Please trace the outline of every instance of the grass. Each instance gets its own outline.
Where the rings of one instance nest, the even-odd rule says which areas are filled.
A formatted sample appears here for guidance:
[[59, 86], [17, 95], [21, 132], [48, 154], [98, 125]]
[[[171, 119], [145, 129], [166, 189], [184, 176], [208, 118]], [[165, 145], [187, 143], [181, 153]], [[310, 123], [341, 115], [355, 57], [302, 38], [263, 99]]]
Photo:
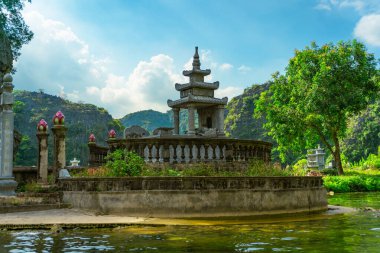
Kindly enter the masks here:
[[354, 169], [346, 169], [344, 175], [340, 176], [334, 176], [328, 175], [323, 177], [324, 185], [327, 190], [341, 193], [348, 192], [361, 192], [376, 191], [380, 191], [380, 170], [376, 169], [358, 170], [359, 169], [352, 170]]

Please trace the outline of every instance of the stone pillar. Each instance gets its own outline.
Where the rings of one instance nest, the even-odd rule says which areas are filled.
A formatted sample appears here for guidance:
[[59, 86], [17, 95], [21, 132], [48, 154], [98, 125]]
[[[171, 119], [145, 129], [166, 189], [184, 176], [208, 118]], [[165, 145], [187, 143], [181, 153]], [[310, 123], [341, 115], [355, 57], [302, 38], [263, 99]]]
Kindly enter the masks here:
[[178, 135], [179, 133], [179, 115], [180, 109], [178, 108], [174, 108], [172, 109], [173, 111], [173, 118], [174, 130], [173, 134]]
[[47, 132], [48, 126], [45, 120], [43, 119], [42, 118], [37, 127], [37, 134], [36, 134], [38, 141], [38, 154], [37, 169], [38, 173], [37, 178], [38, 176], [38, 181], [43, 184], [47, 184], [48, 182], [48, 138], [49, 134]]
[[224, 130], [224, 113], [225, 109], [224, 106], [218, 106], [217, 109], [217, 129], [218, 133], [216, 134], [223, 136], [225, 135]]
[[13, 92], [12, 77], [10, 74], [6, 74], [2, 80], [2, 89], [1, 98], [0, 121], [1, 119], [0, 127], [1, 131], [0, 158], [0, 196], [10, 196], [15, 195], [15, 190], [17, 186], [17, 182], [14, 180], [13, 173], [13, 144], [14, 138], [13, 134], [14, 128], [14, 116], [12, 106], [13, 108], [13, 97], [12, 90]]
[[188, 135], [195, 135], [195, 114], [194, 107], [190, 106], [188, 108]]
[[67, 129], [64, 125], [64, 115], [59, 111], [58, 111], [53, 118], [53, 123], [54, 125], [52, 129], [54, 137], [54, 161], [53, 174], [57, 180], [58, 176], [59, 170], [64, 168], [66, 165], [65, 141], [65, 136]]

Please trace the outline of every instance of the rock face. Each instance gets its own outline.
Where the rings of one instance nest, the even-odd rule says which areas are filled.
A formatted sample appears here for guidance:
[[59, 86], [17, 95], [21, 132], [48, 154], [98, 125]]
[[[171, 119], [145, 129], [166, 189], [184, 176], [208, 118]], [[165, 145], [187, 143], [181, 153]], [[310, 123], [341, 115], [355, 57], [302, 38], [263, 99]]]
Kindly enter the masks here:
[[149, 132], [143, 128], [139, 126], [135, 125], [130, 127], [129, 127], [125, 129], [124, 134], [124, 138], [138, 138], [145, 137], [149, 136]]
[[143, 110], [145, 111], [141, 111], [129, 114], [120, 119], [121, 123], [127, 128], [136, 125], [143, 127], [145, 129], [150, 132], [159, 127], [172, 127], [173, 124], [171, 120], [171, 113], [167, 112], [168, 113], [162, 113], [157, 111], [151, 110]]
[[227, 106], [228, 113], [226, 117], [225, 124], [227, 135], [233, 137], [237, 138], [250, 139], [262, 140], [264, 141], [273, 142], [271, 138], [266, 135], [266, 130], [262, 127], [266, 120], [263, 118], [257, 119], [253, 118], [253, 115], [255, 107], [255, 101], [259, 99], [261, 93], [269, 89], [271, 84], [272, 83], [268, 82], [261, 85], [253, 85], [250, 87], [245, 89], [242, 95], [237, 96], [231, 99]]

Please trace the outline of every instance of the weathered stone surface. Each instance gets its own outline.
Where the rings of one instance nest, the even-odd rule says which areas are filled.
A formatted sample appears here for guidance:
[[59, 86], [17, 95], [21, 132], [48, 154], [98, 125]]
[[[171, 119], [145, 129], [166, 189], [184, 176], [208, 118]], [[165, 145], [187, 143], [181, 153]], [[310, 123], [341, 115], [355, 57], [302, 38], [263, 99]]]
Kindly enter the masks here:
[[71, 176], [68, 170], [66, 169], [61, 169], [59, 172], [59, 178], [71, 178]]
[[0, 92], [0, 135], [0, 195], [9, 196], [15, 195], [15, 189], [18, 184], [14, 181], [13, 174], [13, 159], [14, 137], [14, 115], [12, 107], [13, 107], [13, 88], [12, 79], [11, 75], [7, 74], [2, 78], [1, 77], [2, 88]]
[[124, 138], [137, 138], [149, 136], [149, 132], [143, 128], [139, 126], [135, 125], [130, 127], [129, 127], [124, 130]]
[[14, 196], [15, 194], [15, 190], [17, 186], [17, 182], [12, 178], [14, 177], [4, 178], [6, 177], [1, 177], [0, 180], [0, 196]]
[[54, 162], [53, 173], [57, 178], [59, 170], [65, 167], [66, 165], [66, 156], [65, 141], [65, 137], [67, 129], [65, 126], [61, 125], [54, 125], [52, 129], [54, 136]]
[[37, 162], [38, 178], [40, 182], [45, 184], [48, 183], [48, 137], [49, 135], [45, 132], [38, 132], [37, 134], [38, 142], [38, 146], [39, 154]]
[[322, 177], [137, 177], [135, 178], [71, 179], [60, 179], [59, 183], [63, 191], [63, 201], [75, 207], [80, 208], [96, 210], [106, 213], [117, 213], [127, 215], [141, 215], [154, 217], [209, 216], [231, 216], [302, 212], [309, 212], [327, 209], [326, 191], [322, 186]]

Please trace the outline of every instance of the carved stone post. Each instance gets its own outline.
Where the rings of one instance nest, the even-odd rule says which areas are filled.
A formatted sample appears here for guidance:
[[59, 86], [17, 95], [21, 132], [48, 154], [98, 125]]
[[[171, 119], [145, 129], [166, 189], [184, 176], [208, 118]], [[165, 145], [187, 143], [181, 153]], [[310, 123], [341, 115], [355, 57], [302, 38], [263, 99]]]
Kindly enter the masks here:
[[0, 108], [0, 127], [1, 131], [0, 158], [0, 195], [6, 196], [10, 196], [15, 195], [15, 190], [17, 186], [17, 182], [14, 180], [13, 173], [13, 144], [14, 138], [13, 134], [14, 128], [14, 115], [12, 107], [13, 107], [13, 96], [12, 92], [13, 90], [12, 77], [10, 74], [6, 74], [2, 80], [2, 88]]
[[43, 119], [41, 119], [37, 127], [37, 134], [36, 134], [38, 141], [38, 154], [37, 169], [38, 175], [37, 173], [38, 181], [43, 184], [47, 184], [48, 182], [48, 138], [49, 134], [47, 132], [48, 127], [47, 122]]
[[179, 115], [180, 109], [178, 108], [173, 108], [173, 122], [174, 126], [172, 127], [174, 127], [173, 134], [178, 135], [179, 133]]
[[223, 136], [225, 135], [224, 130], [224, 112], [225, 110], [224, 106], [218, 106], [217, 109], [217, 127], [218, 135]]
[[188, 109], [188, 135], [195, 135], [195, 111], [193, 106], [189, 106]]
[[52, 129], [54, 137], [54, 160], [53, 175], [57, 178], [58, 178], [58, 174], [60, 169], [63, 169], [66, 165], [65, 139], [65, 136], [67, 129], [64, 125], [64, 116], [62, 112], [58, 111], [53, 118], [53, 125]]

